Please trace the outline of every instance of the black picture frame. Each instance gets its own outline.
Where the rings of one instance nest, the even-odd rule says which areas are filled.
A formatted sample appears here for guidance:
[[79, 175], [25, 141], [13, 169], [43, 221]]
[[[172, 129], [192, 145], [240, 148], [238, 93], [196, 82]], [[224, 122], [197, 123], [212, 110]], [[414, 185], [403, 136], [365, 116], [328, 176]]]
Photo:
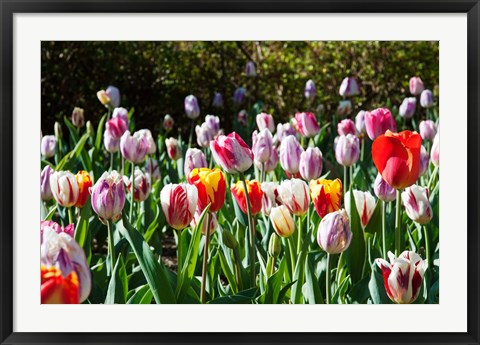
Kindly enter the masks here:
[[[113, 344], [178, 344], [211, 343], [260, 344], [274, 343], [311, 344], [317, 343], [334, 344], [370, 344], [375, 343], [416, 344], [479, 344], [479, 282], [480, 276], [479, 253], [480, 244], [479, 237], [480, 214], [478, 210], [480, 190], [478, 179], [480, 175], [479, 166], [480, 153], [479, 146], [480, 124], [479, 120], [480, 76], [479, 62], [480, 0], [442, 0], [400, 1], [370, 0], [366, 1], [342, 0], [234, 0], [230, 1], [222, 0], [153, 0], [133, 1], [87, 0], [83, 1], [51, 0], [26, 1], [0, 0], [1, 22], [0, 119], [0, 163], [0, 259], [0, 344]], [[14, 179], [13, 162], [13, 18], [15, 13], [110, 13], [146, 13], [150, 12], [171, 13], [245, 13], [249, 12], [264, 13], [310, 13], [315, 12], [336, 13], [468, 13], [468, 198], [466, 205], [468, 209], [468, 286], [467, 333], [246, 333], [21, 333], [13, 332], [13, 210], [13, 183]]]

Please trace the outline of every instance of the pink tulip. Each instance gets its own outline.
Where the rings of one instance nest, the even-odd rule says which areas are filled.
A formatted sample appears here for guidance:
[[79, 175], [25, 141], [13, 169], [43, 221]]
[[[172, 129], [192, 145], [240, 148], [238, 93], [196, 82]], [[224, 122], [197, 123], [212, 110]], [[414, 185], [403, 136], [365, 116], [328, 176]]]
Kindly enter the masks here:
[[179, 160], [182, 156], [182, 151], [179, 144], [178, 140], [172, 137], [165, 140], [166, 150], [167, 148], [167, 153], [170, 159], [175, 160]]
[[344, 119], [338, 123], [337, 128], [338, 135], [345, 135], [349, 134], [356, 135], [357, 133], [356, 127], [354, 122], [350, 119]]
[[379, 108], [370, 112], [366, 112], [365, 117], [365, 124], [367, 133], [370, 139], [373, 140], [379, 136], [383, 134], [388, 130], [395, 132], [397, 131], [396, 123], [390, 111], [386, 108]]
[[122, 136], [120, 140], [120, 150], [124, 158], [129, 161], [136, 164], [141, 163], [144, 161], [149, 148], [148, 141], [142, 133], [138, 131], [131, 135], [128, 129]]
[[303, 112], [301, 113], [296, 113], [295, 116], [296, 123], [298, 127], [299, 132], [304, 136], [308, 138], [313, 137], [319, 133], [320, 127], [314, 114], [310, 113]]
[[425, 120], [420, 122], [419, 127], [420, 134], [423, 140], [427, 140], [430, 141], [434, 139], [437, 132], [437, 128], [434, 121], [430, 120]]
[[439, 139], [439, 133], [437, 133], [433, 141], [433, 143], [430, 155], [432, 155], [430, 157], [433, 164], [438, 167], [439, 165], [439, 150], [440, 146]]
[[272, 115], [265, 113], [261, 113], [256, 116], [256, 122], [257, 126], [259, 129], [259, 131], [261, 131], [265, 128], [267, 128], [272, 134], [275, 130], [275, 126], [274, 121]]
[[422, 80], [418, 77], [415, 76], [410, 79], [409, 84], [410, 93], [415, 96], [417, 96], [421, 94], [424, 89], [424, 85]]
[[210, 146], [214, 160], [219, 165], [227, 172], [233, 174], [238, 173], [242, 173], [249, 169], [253, 163], [253, 154], [251, 150], [241, 137], [237, 133], [233, 132], [226, 136], [222, 135], [218, 136], [216, 139], [210, 142]]
[[349, 167], [356, 163], [360, 157], [360, 141], [355, 135], [349, 134], [347, 135], [341, 135], [336, 143], [335, 148], [335, 155], [337, 162], [343, 166]]

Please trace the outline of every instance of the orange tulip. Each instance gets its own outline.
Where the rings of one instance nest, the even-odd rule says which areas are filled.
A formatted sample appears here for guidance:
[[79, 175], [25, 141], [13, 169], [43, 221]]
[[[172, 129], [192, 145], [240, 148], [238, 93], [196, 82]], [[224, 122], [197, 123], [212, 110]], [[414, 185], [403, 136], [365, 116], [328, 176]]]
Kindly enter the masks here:
[[75, 176], [78, 185], [79, 193], [77, 201], [75, 205], [76, 207], [81, 208], [84, 206], [90, 193], [89, 192], [89, 188], [92, 187], [92, 181], [90, 176], [87, 171], [82, 170], [78, 172]]
[[[263, 192], [261, 186], [259, 182], [254, 180], [246, 181], [248, 191], [248, 195], [250, 203], [251, 214], [254, 215], [258, 214], [262, 209], [262, 204]], [[244, 188], [242, 180], [237, 182], [237, 183], [231, 186], [231, 190], [232, 194], [236, 200], [242, 211], [247, 215], [247, 207]]]
[[418, 178], [420, 173], [420, 153], [422, 142], [422, 138], [417, 132], [405, 131], [398, 133], [393, 133], [387, 129], [386, 134], [378, 136], [373, 143], [372, 148], [372, 157], [375, 165], [385, 181], [390, 185], [396, 189], [403, 189], [414, 184]]
[[79, 304], [79, 281], [76, 273], [73, 270], [68, 276], [64, 277], [61, 271], [54, 266], [48, 268], [41, 264], [41, 304]]
[[316, 211], [319, 216], [323, 218], [327, 214], [339, 210], [341, 206], [342, 188], [342, 182], [338, 179], [332, 180], [320, 179], [310, 181], [310, 189], [311, 195]]
[[195, 185], [198, 191], [198, 207], [201, 212], [210, 204], [209, 212], [216, 212], [224, 205], [226, 193], [226, 182], [225, 177], [221, 170], [217, 168], [213, 169], [203, 168], [194, 168], [188, 177], [188, 182], [193, 185]]

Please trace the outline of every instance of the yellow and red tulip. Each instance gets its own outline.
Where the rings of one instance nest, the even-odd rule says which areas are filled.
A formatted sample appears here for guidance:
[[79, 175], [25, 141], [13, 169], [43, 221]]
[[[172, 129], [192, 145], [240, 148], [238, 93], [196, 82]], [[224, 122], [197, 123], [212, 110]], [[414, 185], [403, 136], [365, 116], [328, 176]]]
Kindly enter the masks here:
[[[259, 213], [262, 209], [262, 204], [263, 192], [261, 186], [259, 182], [255, 180], [246, 181], [248, 193], [250, 204], [251, 215], [255, 215]], [[247, 215], [247, 210], [246, 197], [244, 188], [242, 180], [237, 182], [237, 183], [231, 186], [231, 191], [241, 210]]]
[[87, 171], [82, 170], [78, 172], [75, 176], [78, 186], [78, 192], [79, 190], [77, 202], [75, 204], [76, 207], [81, 208], [84, 206], [87, 200], [90, 193], [89, 192], [89, 188], [92, 187], [92, 181], [90, 176]]
[[194, 168], [188, 177], [188, 182], [196, 187], [198, 191], [198, 208], [202, 211], [210, 204], [209, 212], [216, 212], [221, 209], [224, 204], [226, 193], [226, 182], [225, 177], [221, 170], [217, 168], [213, 169], [203, 168]]
[[310, 190], [312, 199], [317, 213], [320, 217], [324, 217], [327, 214], [339, 210], [341, 206], [342, 188], [342, 182], [338, 179], [332, 180], [320, 179], [310, 181]]

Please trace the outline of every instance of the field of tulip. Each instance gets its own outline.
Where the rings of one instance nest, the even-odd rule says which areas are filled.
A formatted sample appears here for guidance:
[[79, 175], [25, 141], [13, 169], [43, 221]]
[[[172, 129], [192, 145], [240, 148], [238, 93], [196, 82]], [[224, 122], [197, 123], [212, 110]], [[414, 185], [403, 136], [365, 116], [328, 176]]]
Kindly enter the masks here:
[[[398, 108], [355, 109], [355, 99], [362, 91], [362, 84], [354, 77], [345, 77], [339, 91], [340, 106], [331, 114], [323, 114], [321, 109], [295, 113], [286, 123], [278, 123], [277, 117], [266, 113], [245, 87], [238, 87], [232, 99], [240, 108], [231, 133], [225, 133], [222, 127], [223, 94], [216, 93], [212, 100], [218, 116], [203, 114], [196, 97], [188, 94], [183, 103], [184, 117], [164, 116], [162, 130], [158, 133], [135, 127], [135, 110], [122, 108], [120, 92], [114, 85], [98, 92], [98, 107], [105, 107], [105, 113], [98, 123], [85, 121], [84, 109], [76, 107], [70, 116], [52, 125], [52, 135], [41, 135], [41, 303], [132, 304], [172, 303], [247, 304], [326, 304], [439, 303], [439, 157], [438, 104], [419, 76], [409, 80], [409, 93]], [[317, 92], [314, 80], [307, 80], [302, 94], [312, 105]], [[189, 136], [171, 137], [172, 128], [188, 118]], [[258, 78], [256, 66], [251, 60], [245, 67], [245, 78]]]

